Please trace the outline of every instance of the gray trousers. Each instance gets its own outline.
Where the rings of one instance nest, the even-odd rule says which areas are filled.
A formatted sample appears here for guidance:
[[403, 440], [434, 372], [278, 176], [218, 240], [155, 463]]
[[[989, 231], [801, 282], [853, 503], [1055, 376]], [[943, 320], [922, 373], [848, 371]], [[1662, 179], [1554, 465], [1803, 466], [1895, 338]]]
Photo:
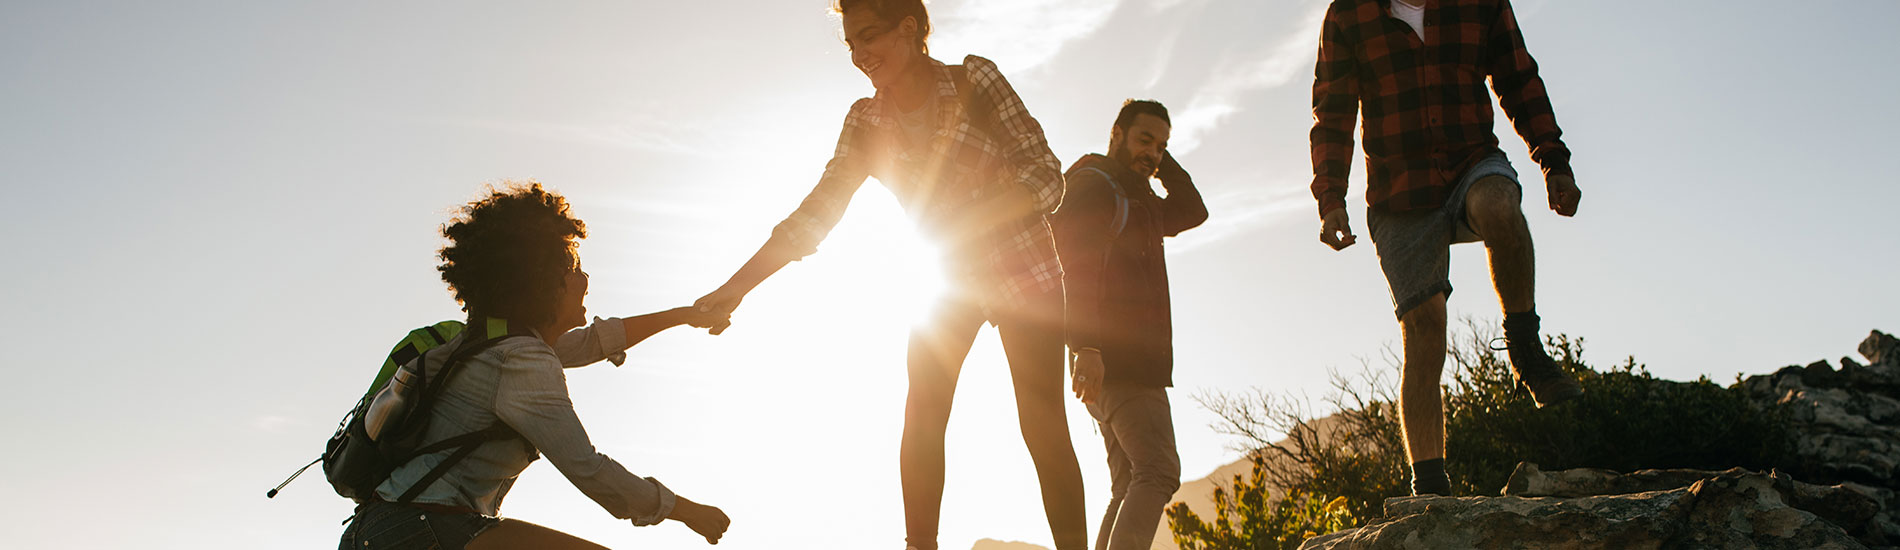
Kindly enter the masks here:
[[1104, 386], [1102, 399], [1088, 406], [1089, 413], [1097, 420], [1105, 442], [1111, 478], [1111, 498], [1097, 536], [1096, 550], [1149, 550], [1165, 509], [1180, 484], [1180, 461], [1177, 453], [1169, 401], [1165, 387], [1111, 384]]

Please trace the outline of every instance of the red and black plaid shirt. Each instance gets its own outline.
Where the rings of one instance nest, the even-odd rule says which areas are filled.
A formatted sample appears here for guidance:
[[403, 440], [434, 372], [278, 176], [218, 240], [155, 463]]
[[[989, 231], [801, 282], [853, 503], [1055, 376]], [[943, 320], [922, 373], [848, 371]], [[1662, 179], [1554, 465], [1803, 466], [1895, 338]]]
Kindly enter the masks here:
[[1316, 123], [1309, 135], [1315, 175], [1311, 188], [1322, 214], [1344, 207], [1353, 143], [1351, 132], [1359, 111], [1364, 109], [1363, 140], [1366, 157], [1369, 207], [1390, 212], [1441, 207], [1460, 174], [1475, 160], [1498, 150], [1490, 98], [1485, 82], [1488, 76], [1503, 108], [1546, 176], [1570, 173], [1570, 151], [1565, 147], [1535, 61], [1528, 52], [1508, 0], [1425, 0], [1423, 41], [1408, 24], [1389, 15], [1390, 0], [1334, 0], [1324, 17], [1312, 96]]
[[[811, 254], [841, 218], [853, 196], [867, 177], [875, 177], [888, 188], [923, 231], [947, 248], [946, 264], [956, 291], [977, 301], [989, 313], [1030, 305], [1032, 297], [1062, 292], [1062, 271], [1044, 214], [1054, 211], [1064, 194], [1061, 166], [1048, 145], [1041, 127], [991, 60], [969, 55], [963, 63], [971, 90], [959, 90], [951, 68], [931, 59], [937, 73], [935, 132], [924, 143], [910, 144], [900, 128], [899, 111], [882, 94], [855, 102], [846, 118], [834, 154], [815, 188], [792, 214], [774, 228], [772, 241], [800, 257]], [[998, 214], [996, 197], [1024, 197], [1009, 215]], [[993, 112], [968, 113], [960, 93], [980, 94], [980, 99], [966, 102]]]

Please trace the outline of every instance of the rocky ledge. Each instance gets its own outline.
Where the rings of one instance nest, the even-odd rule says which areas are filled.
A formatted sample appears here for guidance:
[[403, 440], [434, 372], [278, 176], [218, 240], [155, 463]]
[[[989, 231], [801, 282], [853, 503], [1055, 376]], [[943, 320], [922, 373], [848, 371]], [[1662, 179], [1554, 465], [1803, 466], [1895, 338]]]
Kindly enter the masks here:
[[1694, 549], [1707, 548], [1813, 549], [1896, 548], [1900, 543], [1899, 499], [1900, 481], [1900, 340], [1875, 330], [1858, 348], [1868, 365], [1844, 357], [1838, 370], [1823, 361], [1745, 379], [1733, 387], [1764, 407], [1780, 407], [1794, 435], [1788, 467], [1811, 484], [1782, 471], [1645, 470], [1626, 474], [1590, 468], [1543, 473], [1535, 464], [1520, 464], [1499, 497], [1405, 497], [1386, 500], [1384, 516], [1359, 527], [1306, 540], [1301, 550], [1492, 548], [1587, 549]]
[[1301, 550], [1422, 549], [1474, 548], [1479, 549], [1534, 548], [1554, 550], [1704, 548], [1813, 549], [1868, 549], [1853, 531], [1867, 532], [1881, 511], [1879, 498], [1851, 485], [1821, 486], [1800, 482], [1778, 472], [1667, 470], [1648, 470], [1625, 474], [1590, 468], [1544, 473], [1533, 464], [1520, 464], [1501, 497], [1403, 497], [1386, 500], [1385, 516], [1364, 526], [1309, 539]]

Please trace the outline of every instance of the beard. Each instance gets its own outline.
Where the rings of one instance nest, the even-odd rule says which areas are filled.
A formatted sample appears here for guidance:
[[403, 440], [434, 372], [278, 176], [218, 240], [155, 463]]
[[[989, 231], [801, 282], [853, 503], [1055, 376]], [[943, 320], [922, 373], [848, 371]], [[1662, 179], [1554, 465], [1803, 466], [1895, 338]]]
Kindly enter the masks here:
[[1158, 169], [1159, 157], [1136, 157], [1125, 144], [1120, 147], [1110, 149], [1110, 157], [1120, 162], [1130, 170], [1144, 177], [1153, 177]]

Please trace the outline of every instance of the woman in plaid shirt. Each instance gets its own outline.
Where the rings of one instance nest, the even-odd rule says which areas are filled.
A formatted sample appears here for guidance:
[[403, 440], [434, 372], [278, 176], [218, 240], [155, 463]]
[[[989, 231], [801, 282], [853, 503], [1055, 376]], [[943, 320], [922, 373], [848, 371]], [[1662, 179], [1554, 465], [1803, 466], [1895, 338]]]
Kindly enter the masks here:
[[886, 185], [925, 234], [943, 246], [951, 285], [945, 302], [911, 335], [908, 356], [909, 384], [901, 462], [908, 543], [917, 550], [935, 550], [944, 480], [944, 437], [959, 369], [983, 323], [996, 324], [1011, 370], [1022, 431], [1039, 475], [1041, 494], [1058, 550], [1081, 550], [1087, 546], [1082, 482], [1068, 432], [1063, 399], [1062, 272], [1044, 215], [1054, 211], [1063, 193], [1061, 165], [1048, 146], [1040, 126], [992, 62], [978, 56], [965, 57], [963, 66], [948, 66], [928, 56], [929, 18], [920, 0], [838, 0], [833, 9], [842, 15], [845, 39], [855, 65], [872, 81], [877, 94], [857, 101], [847, 114], [835, 153], [813, 191], [729, 281], [697, 302], [704, 311], [733, 311], [749, 291], [790, 262], [811, 254], [843, 215], [850, 200], [868, 176]]

